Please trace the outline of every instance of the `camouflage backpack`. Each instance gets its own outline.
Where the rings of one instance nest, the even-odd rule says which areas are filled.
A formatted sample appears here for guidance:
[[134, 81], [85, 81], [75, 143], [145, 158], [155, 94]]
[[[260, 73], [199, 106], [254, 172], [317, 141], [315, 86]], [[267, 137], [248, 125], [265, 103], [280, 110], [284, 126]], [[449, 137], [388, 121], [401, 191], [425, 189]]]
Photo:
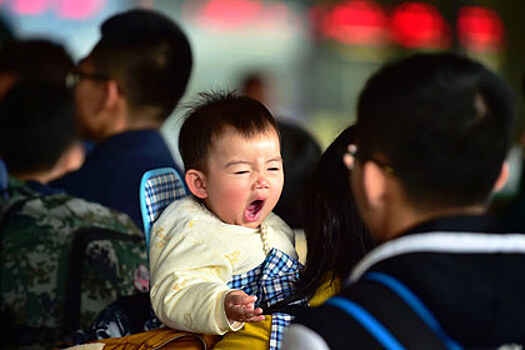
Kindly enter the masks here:
[[4, 347], [11, 345], [15, 348], [26, 346], [33, 348], [50, 348], [71, 331], [88, 326], [99, 312], [112, 302], [123, 296], [149, 291], [149, 273], [147, 269], [144, 235], [127, 216], [108, 208], [63, 194], [43, 195], [31, 191], [18, 182], [10, 180], [10, 193], [9, 200], [0, 201], [1, 220], [0, 225], [1, 248], [0, 289], [2, 313], [8, 321], [8, 327], [2, 330], [8, 335], [0, 337]]

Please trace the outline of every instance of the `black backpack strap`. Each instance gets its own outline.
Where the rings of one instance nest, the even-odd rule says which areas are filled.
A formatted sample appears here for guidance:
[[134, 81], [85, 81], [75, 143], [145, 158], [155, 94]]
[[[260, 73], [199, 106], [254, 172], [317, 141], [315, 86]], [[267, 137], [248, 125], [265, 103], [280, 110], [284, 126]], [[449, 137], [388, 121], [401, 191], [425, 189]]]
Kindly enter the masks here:
[[419, 348], [440, 350], [447, 349], [461, 349], [461, 347], [447, 336], [432, 315], [420, 300], [405, 286], [391, 276], [381, 273], [371, 273], [363, 278], [357, 286], [349, 288], [339, 296], [329, 299], [326, 304], [334, 306], [345, 312], [355, 320], [380, 344], [386, 349], [406, 349]]
[[110, 229], [95, 227], [82, 227], [74, 232], [69, 254], [68, 269], [66, 283], [66, 294], [64, 316], [64, 321], [62, 329], [62, 335], [65, 336], [76, 330], [80, 327], [81, 301], [81, 284], [83, 276], [83, 270], [87, 247], [90, 242], [99, 240], [124, 241], [129, 241], [139, 243], [143, 238], [137, 235], [130, 235], [125, 233]]

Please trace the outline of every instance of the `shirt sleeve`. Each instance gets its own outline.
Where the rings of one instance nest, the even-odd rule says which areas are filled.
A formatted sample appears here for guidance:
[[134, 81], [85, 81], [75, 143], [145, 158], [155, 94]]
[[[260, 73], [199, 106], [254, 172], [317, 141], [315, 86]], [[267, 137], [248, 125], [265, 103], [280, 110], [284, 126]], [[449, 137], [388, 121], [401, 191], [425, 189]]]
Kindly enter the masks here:
[[329, 347], [322, 337], [315, 332], [309, 328], [300, 324], [291, 324], [285, 331], [283, 337], [283, 341], [282, 350], [329, 350]]
[[163, 323], [173, 329], [210, 334], [223, 334], [231, 330], [236, 331], [243, 327], [243, 323], [236, 322], [232, 324], [228, 321], [224, 308], [224, 298], [230, 290], [227, 285], [227, 281], [232, 277], [232, 266], [228, 259], [223, 254], [216, 250], [210, 242], [202, 242], [192, 237], [187, 233], [192, 229], [186, 229], [182, 233], [174, 235], [173, 229], [167, 231], [163, 225], [155, 226], [152, 232], [152, 245], [150, 249], [150, 261], [152, 286], [150, 293], [153, 308], [156, 314]]

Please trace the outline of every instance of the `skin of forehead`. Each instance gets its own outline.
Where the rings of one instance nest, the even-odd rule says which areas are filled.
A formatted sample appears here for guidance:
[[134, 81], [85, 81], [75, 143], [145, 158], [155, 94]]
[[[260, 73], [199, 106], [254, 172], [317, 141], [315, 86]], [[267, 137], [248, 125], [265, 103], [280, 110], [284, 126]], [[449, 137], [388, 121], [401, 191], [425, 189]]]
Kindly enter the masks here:
[[274, 128], [270, 127], [266, 130], [261, 132], [257, 132], [256, 134], [250, 136], [246, 136], [241, 133], [237, 131], [233, 128], [229, 127], [228, 129], [222, 132], [211, 140], [208, 156], [212, 153], [217, 150], [217, 144], [223, 141], [229, 142], [228, 138], [233, 139], [236, 135], [250, 142], [254, 141], [258, 139], [265, 138], [272, 139], [273, 135], [277, 139], [279, 154], [280, 152], [280, 140], [278, 135]]

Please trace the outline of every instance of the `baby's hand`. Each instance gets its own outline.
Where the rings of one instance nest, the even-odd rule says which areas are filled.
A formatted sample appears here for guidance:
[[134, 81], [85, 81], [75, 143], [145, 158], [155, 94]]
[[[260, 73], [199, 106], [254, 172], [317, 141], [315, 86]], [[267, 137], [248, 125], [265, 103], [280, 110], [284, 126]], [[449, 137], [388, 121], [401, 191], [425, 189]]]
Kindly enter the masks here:
[[235, 321], [240, 322], [255, 322], [264, 320], [264, 315], [262, 315], [263, 310], [260, 308], [255, 308], [254, 303], [258, 297], [254, 296], [249, 296], [244, 292], [240, 290], [235, 290], [228, 292], [225, 298], [224, 305], [227, 316], [231, 323]]

